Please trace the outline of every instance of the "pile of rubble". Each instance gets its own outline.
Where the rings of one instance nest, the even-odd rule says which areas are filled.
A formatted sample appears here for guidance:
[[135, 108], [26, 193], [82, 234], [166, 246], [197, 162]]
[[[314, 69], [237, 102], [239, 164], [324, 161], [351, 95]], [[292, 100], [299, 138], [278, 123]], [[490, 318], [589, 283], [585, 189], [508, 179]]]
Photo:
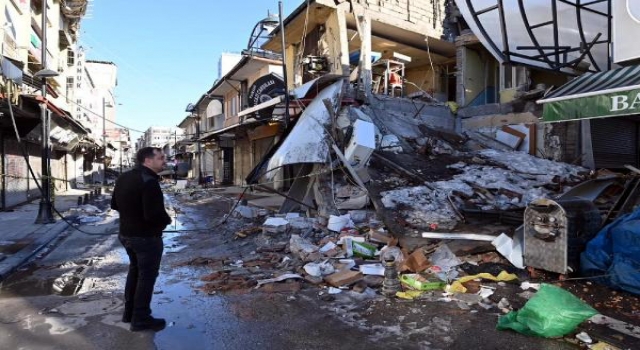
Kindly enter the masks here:
[[[553, 200], [586, 190], [593, 201], [617, 180], [575, 189], [598, 176], [582, 167], [539, 158], [524, 152], [492, 148], [489, 136], [456, 134], [446, 117], [421, 114], [423, 106], [410, 113], [403, 112], [400, 104], [393, 108], [378, 103], [359, 107], [341, 105], [341, 82], [336, 82], [321, 91], [299, 118], [280, 146], [266, 157], [246, 180], [260, 186], [259, 179], [278, 184], [277, 170], [285, 166], [296, 166], [301, 169], [289, 188], [279, 214], [266, 218], [266, 211], [242, 205], [234, 208], [236, 215], [261, 221], [261, 225], [249, 225], [235, 233], [236, 240], [254, 240], [257, 249], [248, 254], [217, 259], [197, 259], [187, 264], [210, 266], [214, 271], [203, 278], [203, 289], [207, 294], [234, 290], [278, 292], [317, 288], [319, 299], [331, 301], [337, 293], [378, 294], [407, 299], [422, 299], [455, 303], [463, 310], [498, 310], [506, 316], [499, 327], [518, 329], [514, 312], [538, 294], [551, 293], [555, 302], [562, 300], [582, 310], [584, 316], [574, 326], [597, 313], [568, 293], [530, 281], [530, 274], [523, 267], [523, 214], [533, 202], [538, 210], [557, 211], [557, 216], [571, 220], [573, 207], [563, 208]], [[569, 232], [567, 227], [544, 221], [541, 214], [535, 229], [548, 231], [541, 244], [555, 241], [557, 232], [567, 229], [566, 235], [577, 235], [585, 226]], [[570, 246], [559, 239], [554, 254], [568, 250], [581, 251], [585, 246]], [[571, 270], [568, 263], [561, 261], [560, 279]], [[499, 225], [492, 219], [510, 217], [509, 225]], [[588, 203], [591, 210], [599, 217], [598, 208]], [[478, 217], [483, 220], [482, 226], [471, 222]], [[599, 219], [592, 221], [591, 229], [599, 226]], [[587, 242], [593, 232], [580, 238]], [[384, 102], [398, 104], [398, 99]], [[540, 199], [550, 199], [542, 205]], [[546, 336], [554, 332], [535, 335]]]

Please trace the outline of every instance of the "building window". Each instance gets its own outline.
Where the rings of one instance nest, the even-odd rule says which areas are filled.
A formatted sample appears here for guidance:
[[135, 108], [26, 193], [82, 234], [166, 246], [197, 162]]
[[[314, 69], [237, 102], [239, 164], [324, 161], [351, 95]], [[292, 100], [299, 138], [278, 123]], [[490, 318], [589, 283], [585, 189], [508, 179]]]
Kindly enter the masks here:
[[527, 69], [523, 66], [515, 66], [508, 64], [501, 66], [503, 80], [502, 78], [501, 83], [501, 90], [521, 87], [528, 84], [528, 74]]
[[67, 53], [67, 65], [69, 66], [73, 66], [75, 63], [75, 55], [74, 51], [70, 50], [68, 50]]

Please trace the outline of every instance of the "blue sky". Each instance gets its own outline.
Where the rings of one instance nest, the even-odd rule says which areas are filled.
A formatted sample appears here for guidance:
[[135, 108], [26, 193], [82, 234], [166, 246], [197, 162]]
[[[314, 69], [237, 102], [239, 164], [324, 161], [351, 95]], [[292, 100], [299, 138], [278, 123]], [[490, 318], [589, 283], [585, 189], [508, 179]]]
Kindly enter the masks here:
[[[218, 60], [222, 52], [239, 52], [246, 47], [253, 28], [258, 21], [266, 17], [268, 11], [278, 14], [278, 0], [183, 0], [179, 1], [161, 0], [93, 0], [87, 17], [81, 21], [80, 42], [85, 49], [88, 59], [114, 62], [118, 67], [118, 85], [115, 92], [118, 105], [116, 121], [130, 128], [143, 131], [152, 125], [175, 126], [186, 116], [185, 107], [190, 103], [195, 103], [212, 85], [218, 74]], [[283, 5], [285, 17], [305, 0], [284, 0]], [[140, 134], [133, 131], [132, 136], [137, 139]]]

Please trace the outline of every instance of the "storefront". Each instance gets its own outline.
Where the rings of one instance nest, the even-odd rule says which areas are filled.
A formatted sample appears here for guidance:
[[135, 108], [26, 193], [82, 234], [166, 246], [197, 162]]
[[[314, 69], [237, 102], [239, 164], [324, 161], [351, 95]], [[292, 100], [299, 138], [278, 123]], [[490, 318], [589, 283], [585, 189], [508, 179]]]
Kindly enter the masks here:
[[582, 121], [583, 152], [585, 159], [590, 160], [591, 164], [584, 164], [596, 168], [605, 168], [620, 169], [627, 165], [640, 166], [640, 66], [630, 66], [603, 72], [584, 74], [564, 85], [538, 102], [543, 105], [543, 122], [559, 122], [577, 120]]

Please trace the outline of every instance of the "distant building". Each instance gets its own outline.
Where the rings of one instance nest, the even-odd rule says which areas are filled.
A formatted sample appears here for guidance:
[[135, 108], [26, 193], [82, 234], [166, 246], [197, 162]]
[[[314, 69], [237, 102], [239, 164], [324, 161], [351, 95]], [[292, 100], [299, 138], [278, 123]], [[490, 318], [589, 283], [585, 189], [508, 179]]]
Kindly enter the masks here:
[[181, 140], [184, 133], [182, 129], [174, 127], [152, 126], [146, 130], [144, 136], [144, 147], [153, 147], [164, 148], [166, 144], [174, 145], [176, 140]]

